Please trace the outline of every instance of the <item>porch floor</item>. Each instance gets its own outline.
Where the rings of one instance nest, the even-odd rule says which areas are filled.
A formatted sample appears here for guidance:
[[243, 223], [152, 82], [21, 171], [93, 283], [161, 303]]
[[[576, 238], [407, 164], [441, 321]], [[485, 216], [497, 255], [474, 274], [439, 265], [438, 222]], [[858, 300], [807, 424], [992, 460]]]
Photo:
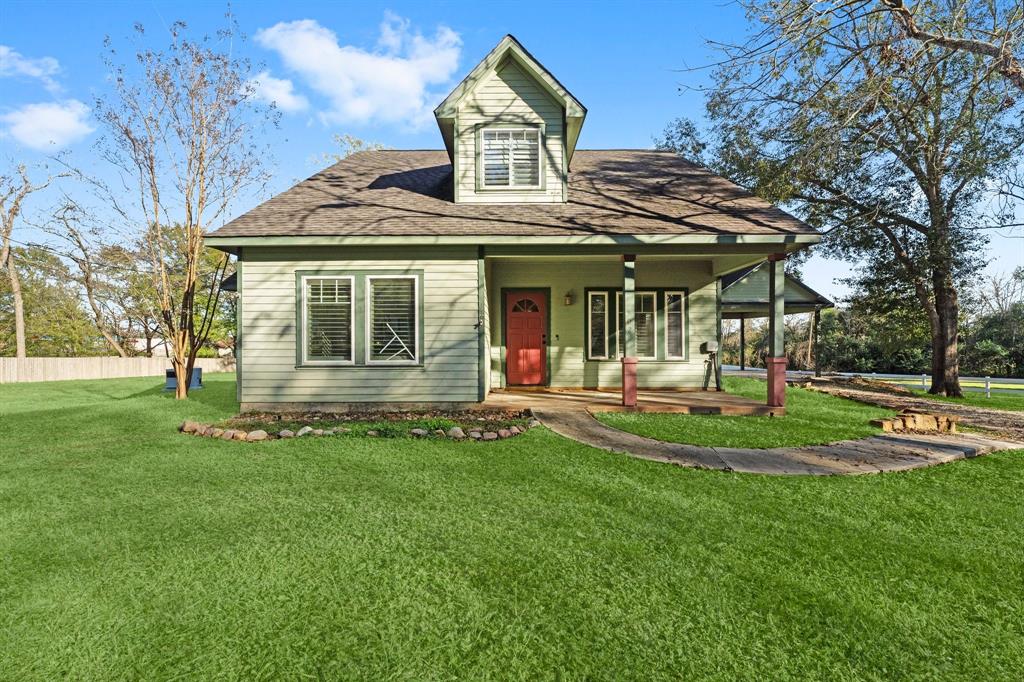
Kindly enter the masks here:
[[640, 390], [636, 408], [628, 408], [621, 405], [621, 393], [616, 390], [586, 389], [558, 389], [554, 388], [532, 389], [507, 388], [491, 391], [483, 404], [485, 408], [508, 409], [575, 409], [593, 412], [651, 412], [689, 414], [716, 414], [750, 416], [785, 415], [785, 408], [770, 407], [761, 402], [723, 392], [705, 391]]

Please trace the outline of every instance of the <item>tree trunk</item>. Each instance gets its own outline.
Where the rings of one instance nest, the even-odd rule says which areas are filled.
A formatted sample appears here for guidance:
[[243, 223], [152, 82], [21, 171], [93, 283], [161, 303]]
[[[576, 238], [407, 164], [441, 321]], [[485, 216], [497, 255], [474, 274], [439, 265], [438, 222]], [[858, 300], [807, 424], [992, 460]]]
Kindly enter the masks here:
[[944, 273], [937, 278], [937, 285], [935, 289], [936, 309], [939, 317], [940, 333], [936, 335], [937, 344], [932, 345], [941, 357], [941, 374], [933, 376], [932, 387], [930, 393], [962, 398], [963, 394], [959, 379], [958, 354], [958, 338], [959, 314], [958, 295], [950, 280], [949, 276]]
[[26, 334], [24, 312], [24, 305], [20, 283], [15, 267], [13, 250], [9, 250], [7, 254], [6, 263], [13, 299], [16, 339], [16, 358], [27, 358], [26, 343]]
[[192, 350], [192, 334], [190, 329], [177, 329], [172, 337], [172, 347], [171, 351], [172, 365], [175, 371], [176, 379], [176, 399], [187, 399], [191, 380], [192, 368], [194, 364], [194, 354]]

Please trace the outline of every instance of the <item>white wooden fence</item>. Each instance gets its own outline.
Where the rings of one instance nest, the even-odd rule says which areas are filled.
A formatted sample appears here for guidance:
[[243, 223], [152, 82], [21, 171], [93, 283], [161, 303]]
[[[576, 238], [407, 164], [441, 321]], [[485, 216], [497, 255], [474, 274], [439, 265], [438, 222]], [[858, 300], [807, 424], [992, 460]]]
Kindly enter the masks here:
[[[27, 382], [155, 376], [164, 376], [166, 370], [172, 368], [169, 359], [161, 357], [96, 357], [50, 358], [33, 357], [21, 358], [0, 358], [0, 384], [6, 383]], [[204, 373], [235, 371], [234, 358], [197, 358], [195, 367], [201, 367]]]

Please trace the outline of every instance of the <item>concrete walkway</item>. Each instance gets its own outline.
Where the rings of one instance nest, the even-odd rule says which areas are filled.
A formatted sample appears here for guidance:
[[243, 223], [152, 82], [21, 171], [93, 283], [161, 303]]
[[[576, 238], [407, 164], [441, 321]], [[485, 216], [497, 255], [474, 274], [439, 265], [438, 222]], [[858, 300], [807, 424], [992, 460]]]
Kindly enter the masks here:
[[591, 446], [640, 458], [690, 467], [775, 475], [825, 475], [873, 473], [914, 469], [976, 456], [999, 450], [1024, 448], [1024, 444], [992, 439], [973, 434], [941, 435], [906, 434], [894, 435], [890, 434], [820, 446], [763, 449], [715, 448], [664, 442], [632, 434], [609, 427], [599, 422], [584, 409], [562, 409], [546, 406], [532, 409], [536, 417], [546, 426], [558, 434]]

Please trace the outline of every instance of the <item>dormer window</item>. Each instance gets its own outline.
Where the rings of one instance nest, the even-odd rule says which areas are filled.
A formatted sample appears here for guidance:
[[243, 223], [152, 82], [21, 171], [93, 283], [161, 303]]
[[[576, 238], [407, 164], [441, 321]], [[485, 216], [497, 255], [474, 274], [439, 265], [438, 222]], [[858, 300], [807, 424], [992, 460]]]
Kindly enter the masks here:
[[482, 183], [485, 188], [539, 188], [541, 176], [540, 161], [540, 145], [541, 131], [536, 128], [491, 128], [482, 130], [482, 148], [483, 168]]

